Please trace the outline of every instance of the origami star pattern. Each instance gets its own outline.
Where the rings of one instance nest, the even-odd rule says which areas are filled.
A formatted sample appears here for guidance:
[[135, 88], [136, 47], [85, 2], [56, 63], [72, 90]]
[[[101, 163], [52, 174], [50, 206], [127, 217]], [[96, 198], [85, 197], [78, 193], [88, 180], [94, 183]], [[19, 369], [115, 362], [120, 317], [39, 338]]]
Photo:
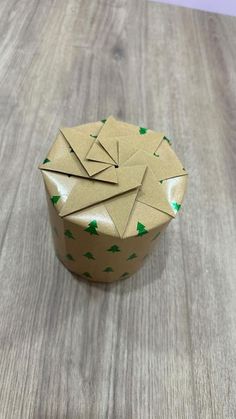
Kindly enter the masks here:
[[161, 181], [175, 177], [187, 175], [185, 170], [162, 133], [156, 132], [121, 122], [110, 117], [102, 123], [104, 124], [97, 135], [90, 134], [79, 127], [71, 128], [62, 128], [60, 131], [67, 145], [61, 155], [53, 160], [46, 159], [40, 167], [41, 170], [57, 172], [75, 177], [76, 181], [65, 202], [60, 209], [59, 215], [63, 217], [100, 203], [104, 204], [117, 229], [119, 236], [123, 237], [134, 206], [137, 201], [167, 214], [171, 217], [175, 217], [176, 211], [169, 202]]

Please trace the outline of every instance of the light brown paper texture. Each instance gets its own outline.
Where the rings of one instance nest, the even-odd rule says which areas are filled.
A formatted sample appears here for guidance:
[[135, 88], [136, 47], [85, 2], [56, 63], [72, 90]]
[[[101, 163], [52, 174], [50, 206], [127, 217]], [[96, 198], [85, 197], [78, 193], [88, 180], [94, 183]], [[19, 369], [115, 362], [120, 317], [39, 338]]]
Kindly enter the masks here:
[[82, 125], [78, 127], [61, 129], [46, 159], [40, 167], [42, 172], [47, 194], [49, 211], [55, 248], [58, 256], [67, 268], [73, 272], [94, 281], [110, 282], [130, 276], [138, 269], [163, 230], [174, 217], [180, 208], [187, 183], [187, 174], [163, 133], [159, 133], [115, 120], [112, 116], [105, 121]]

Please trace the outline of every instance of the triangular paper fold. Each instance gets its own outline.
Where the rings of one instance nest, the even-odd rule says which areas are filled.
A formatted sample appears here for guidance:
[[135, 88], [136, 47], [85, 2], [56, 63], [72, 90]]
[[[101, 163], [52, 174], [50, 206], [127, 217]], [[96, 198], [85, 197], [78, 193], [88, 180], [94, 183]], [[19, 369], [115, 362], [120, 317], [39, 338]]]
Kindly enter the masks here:
[[167, 161], [159, 157], [154, 154], [149, 154], [142, 150], [137, 151], [132, 157], [127, 160], [124, 165], [127, 166], [136, 166], [137, 164], [141, 165], [146, 163], [149, 168], [150, 168], [158, 181], [163, 180], [175, 177], [180, 176], [186, 175], [186, 170], [185, 172], [182, 165], [173, 151], [169, 145], [165, 143], [158, 148], [158, 155], [164, 146], [164, 153], [167, 159]]
[[[38, 168], [49, 171], [57, 172], [89, 179], [90, 177], [76, 156], [74, 152], [66, 152], [64, 156], [44, 164], [41, 164]], [[117, 177], [116, 172], [114, 167], [110, 166], [108, 168], [94, 175], [91, 179], [112, 183], [117, 183]]]
[[99, 143], [95, 142], [90, 149], [87, 154], [86, 157], [88, 160], [97, 161], [114, 165], [116, 165], [116, 161], [114, 161], [106, 151]]
[[87, 137], [80, 133], [77, 129], [71, 128], [63, 128], [60, 130], [65, 137], [68, 142], [79, 159], [81, 163], [89, 175], [92, 176], [96, 174], [109, 167], [110, 167], [110, 164], [99, 162], [95, 162], [87, 160], [86, 156], [88, 152], [94, 143], [94, 141], [91, 137]]
[[64, 156], [54, 160], [46, 163], [39, 166], [40, 169], [58, 172], [71, 175], [83, 177], [87, 178], [89, 176], [84, 168], [78, 159], [73, 152], [72, 152], [67, 151], [64, 155]]
[[167, 141], [163, 140], [160, 145], [156, 152], [153, 156], [158, 160], [155, 164], [153, 160], [152, 169], [154, 174], [158, 174], [158, 177], [162, 179], [159, 180], [169, 179], [174, 177], [186, 175], [187, 173], [183, 166], [183, 165], [172, 148]]
[[114, 183], [118, 183], [117, 173], [114, 167], [115, 166], [111, 166], [101, 172], [100, 172], [89, 179], [95, 180], [99, 180], [105, 182]]
[[138, 194], [137, 200], [156, 209], [166, 213], [175, 218], [175, 214], [166, 197], [165, 192], [161, 184], [157, 181], [150, 168], [149, 167], [146, 171], [142, 184], [142, 188], [140, 190]]
[[[157, 133], [151, 132], [145, 136], [138, 134], [122, 135], [111, 137], [106, 137], [102, 134], [105, 128], [102, 128], [96, 142], [92, 146], [87, 154], [87, 158], [93, 160], [97, 160], [105, 162], [109, 162], [109, 160], [105, 160], [106, 155], [110, 156], [117, 164], [122, 164], [133, 154], [138, 150], [143, 150], [152, 154], [157, 150], [161, 143], [164, 135], [163, 133]], [[99, 144], [102, 144], [103, 149], [99, 149]], [[120, 148], [122, 149], [120, 152]]]
[[98, 136], [98, 140], [100, 144], [101, 144], [103, 148], [111, 157], [116, 163], [117, 165], [118, 163], [118, 152], [117, 137], [102, 137]]
[[131, 144], [128, 143], [130, 142], [123, 141], [119, 141], [118, 148], [118, 156], [119, 164], [122, 165], [137, 152], [137, 148], [136, 148]]
[[113, 199], [106, 202], [105, 205], [107, 210], [113, 221], [120, 236], [123, 237], [134, 205], [138, 193], [138, 189], [124, 193], [123, 195], [118, 196]]
[[127, 144], [138, 150], [143, 150], [151, 154], [155, 152], [160, 145], [163, 139], [164, 134], [162, 133], [158, 133], [150, 132], [149, 134], [143, 135], [133, 135], [118, 137], [117, 138], [117, 139], [120, 143], [121, 141], [125, 144]]
[[87, 181], [80, 179], [72, 190], [66, 202], [62, 208], [59, 215], [64, 216], [104, 201], [108, 199], [138, 187], [142, 184], [142, 180], [146, 170], [146, 166], [136, 166], [135, 168], [125, 167], [117, 169], [118, 184], [107, 184], [100, 182], [96, 184], [96, 188], [94, 187], [94, 183], [90, 180]]
[[109, 137], [126, 136], [126, 135], [138, 133], [138, 127], [127, 123], [121, 122], [117, 120], [112, 116], [108, 116], [110, 117], [106, 120], [106, 122], [102, 128], [99, 133], [98, 140], [103, 139], [101, 138]]

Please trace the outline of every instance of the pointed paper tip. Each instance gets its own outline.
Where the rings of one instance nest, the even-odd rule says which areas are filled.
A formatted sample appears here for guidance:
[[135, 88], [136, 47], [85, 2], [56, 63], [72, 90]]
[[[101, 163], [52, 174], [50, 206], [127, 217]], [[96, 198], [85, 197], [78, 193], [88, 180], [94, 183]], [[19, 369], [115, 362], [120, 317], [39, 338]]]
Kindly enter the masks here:
[[39, 170], [43, 170], [46, 169], [47, 163], [41, 163], [38, 167]]

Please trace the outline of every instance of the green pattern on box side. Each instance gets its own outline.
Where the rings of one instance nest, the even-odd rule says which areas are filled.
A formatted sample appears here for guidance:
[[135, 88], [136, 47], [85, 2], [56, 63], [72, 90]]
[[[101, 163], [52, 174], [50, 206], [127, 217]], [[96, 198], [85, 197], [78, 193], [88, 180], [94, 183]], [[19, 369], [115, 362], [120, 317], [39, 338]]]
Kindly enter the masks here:
[[59, 196], [51, 196], [51, 198], [50, 198], [53, 205], [53, 207], [56, 203], [57, 205], [57, 203], [61, 197]]
[[91, 234], [92, 235], [99, 235], [97, 231], [98, 225], [97, 226], [97, 222], [96, 220], [92, 220], [88, 225], [88, 227], [83, 231], [85, 231]]
[[105, 272], [114, 272], [113, 268], [111, 267], [107, 267], [102, 271]]
[[137, 224], [137, 228], [138, 234], [136, 235], [141, 236], [142, 236], [147, 233], [148, 233], [148, 231], [145, 226], [146, 225], [144, 225], [138, 221]]
[[135, 258], [137, 258], [137, 254], [136, 253], [132, 253], [127, 259], [127, 260], [131, 260]]
[[180, 210], [181, 206], [182, 205], [176, 202], [177, 201], [173, 201], [172, 200], [171, 205], [175, 212], [178, 212]]
[[116, 245], [111, 246], [109, 249], [106, 250], [113, 253], [120, 252], [120, 248]]
[[148, 128], [142, 127], [139, 128], [139, 133], [142, 135], [146, 134], [148, 130]]
[[71, 239], [75, 239], [75, 238], [72, 233], [68, 228], [67, 230], [65, 230], [64, 234], [67, 238]]
[[86, 252], [83, 256], [89, 259], [94, 260], [95, 260], [95, 259], [94, 255], [90, 252]]
[[88, 278], [92, 279], [92, 277], [90, 273], [88, 272], [84, 272], [82, 275], [87, 277]]

